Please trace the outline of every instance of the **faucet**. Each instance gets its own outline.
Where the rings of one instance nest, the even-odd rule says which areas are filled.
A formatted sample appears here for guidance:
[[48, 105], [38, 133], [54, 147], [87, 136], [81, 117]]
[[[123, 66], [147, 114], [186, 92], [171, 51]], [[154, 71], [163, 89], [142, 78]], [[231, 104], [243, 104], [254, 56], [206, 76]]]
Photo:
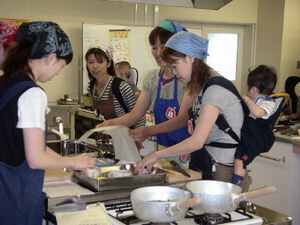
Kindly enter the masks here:
[[64, 133], [63, 123], [63, 119], [61, 117], [57, 116], [56, 118], [55, 116], [55, 121], [58, 127], [58, 131], [61, 133]]
[[58, 116], [54, 118], [55, 123], [57, 124], [58, 130], [52, 129], [51, 131], [60, 137], [61, 143], [61, 155], [66, 156], [64, 155], [68, 155], [69, 141], [69, 136], [65, 134], [64, 135], [63, 123], [63, 119], [60, 117]]

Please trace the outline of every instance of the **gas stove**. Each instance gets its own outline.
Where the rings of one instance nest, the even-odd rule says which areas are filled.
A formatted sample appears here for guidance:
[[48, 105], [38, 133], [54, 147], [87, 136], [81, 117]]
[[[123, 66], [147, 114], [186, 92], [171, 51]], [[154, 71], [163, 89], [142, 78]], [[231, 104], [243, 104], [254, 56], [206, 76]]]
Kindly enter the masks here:
[[198, 211], [192, 209], [188, 210], [187, 214], [183, 219], [169, 223], [151, 223], [139, 220], [134, 214], [132, 210], [131, 202], [129, 199], [124, 201], [117, 202], [111, 203], [106, 203], [105, 206], [108, 213], [111, 217], [112, 224], [115, 225], [125, 224], [130, 225], [157, 225], [161, 224], [166, 225], [164, 224], [177, 225], [193, 225], [197, 224], [204, 225], [221, 224], [225, 224], [232, 225], [230, 224], [239, 225], [259, 225], [263, 224], [263, 219], [257, 216], [250, 213], [246, 213], [241, 209], [235, 210], [237, 211], [221, 214], [204, 214]]

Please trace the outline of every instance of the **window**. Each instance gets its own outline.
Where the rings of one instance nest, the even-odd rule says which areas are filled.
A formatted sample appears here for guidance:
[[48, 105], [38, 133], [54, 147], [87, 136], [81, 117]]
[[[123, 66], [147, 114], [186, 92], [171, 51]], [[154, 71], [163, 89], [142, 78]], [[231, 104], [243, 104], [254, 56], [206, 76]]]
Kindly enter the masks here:
[[233, 81], [237, 79], [237, 61], [238, 39], [238, 34], [220, 33], [208, 33], [209, 45], [209, 55], [207, 58], [207, 64], [215, 70], [221, 74], [228, 79]]

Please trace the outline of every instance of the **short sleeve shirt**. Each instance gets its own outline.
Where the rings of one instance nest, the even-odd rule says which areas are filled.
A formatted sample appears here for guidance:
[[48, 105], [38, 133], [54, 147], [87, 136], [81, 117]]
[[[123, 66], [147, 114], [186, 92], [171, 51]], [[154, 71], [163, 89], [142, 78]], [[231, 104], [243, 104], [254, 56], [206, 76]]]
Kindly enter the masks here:
[[[264, 119], [268, 119], [276, 110], [276, 105], [275, 101], [260, 97], [261, 98], [256, 99], [255, 102], [258, 105], [265, 110], [267, 114], [261, 118]], [[254, 119], [255, 117], [251, 115]]]
[[[202, 95], [202, 90], [200, 90], [199, 94], [194, 98], [193, 109], [196, 115], [196, 122], [200, 114], [201, 108], [205, 105], [214, 105], [220, 109], [220, 114], [223, 114], [235, 133], [240, 137], [240, 132], [243, 121], [243, 112], [242, 107], [238, 98], [232, 93], [228, 90], [218, 85], [213, 85], [207, 88], [203, 96]], [[232, 165], [234, 159], [235, 149], [228, 148], [224, 149], [214, 147], [206, 146], [207, 151], [209, 152], [216, 161], [226, 165]], [[232, 143], [236, 143], [230, 136], [223, 131], [218, 128], [215, 123], [206, 141], [206, 145], [211, 142]]]
[[20, 96], [18, 103], [18, 120], [17, 127], [20, 128], [40, 128], [45, 131], [45, 125], [45, 111], [46, 113], [50, 112], [50, 110], [47, 106], [47, 97], [45, 93], [42, 89], [37, 87], [34, 87], [29, 89]]

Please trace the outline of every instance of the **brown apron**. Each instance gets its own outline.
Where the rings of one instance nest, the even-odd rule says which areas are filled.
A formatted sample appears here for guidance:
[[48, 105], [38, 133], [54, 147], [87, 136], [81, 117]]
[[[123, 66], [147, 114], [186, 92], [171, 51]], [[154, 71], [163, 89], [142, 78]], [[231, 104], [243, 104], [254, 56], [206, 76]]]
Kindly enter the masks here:
[[[116, 114], [114, 106], [114, 97], [112, 92], [112, 88], [110, 86], [110, 88], [107, 100], [97, 100], [93, 99], [93, 103], [92, 104], [93, 110], [97, 110], [97, 113], [103, 115], [106, 121], [107, 120], [112, 119], [117, 117]], [[96, 136], [96, 140], [103, 139], [109, 139], [112, 138], [108, 135], [107, 135], [100, 133], [98, 133], [94, 136]]]

